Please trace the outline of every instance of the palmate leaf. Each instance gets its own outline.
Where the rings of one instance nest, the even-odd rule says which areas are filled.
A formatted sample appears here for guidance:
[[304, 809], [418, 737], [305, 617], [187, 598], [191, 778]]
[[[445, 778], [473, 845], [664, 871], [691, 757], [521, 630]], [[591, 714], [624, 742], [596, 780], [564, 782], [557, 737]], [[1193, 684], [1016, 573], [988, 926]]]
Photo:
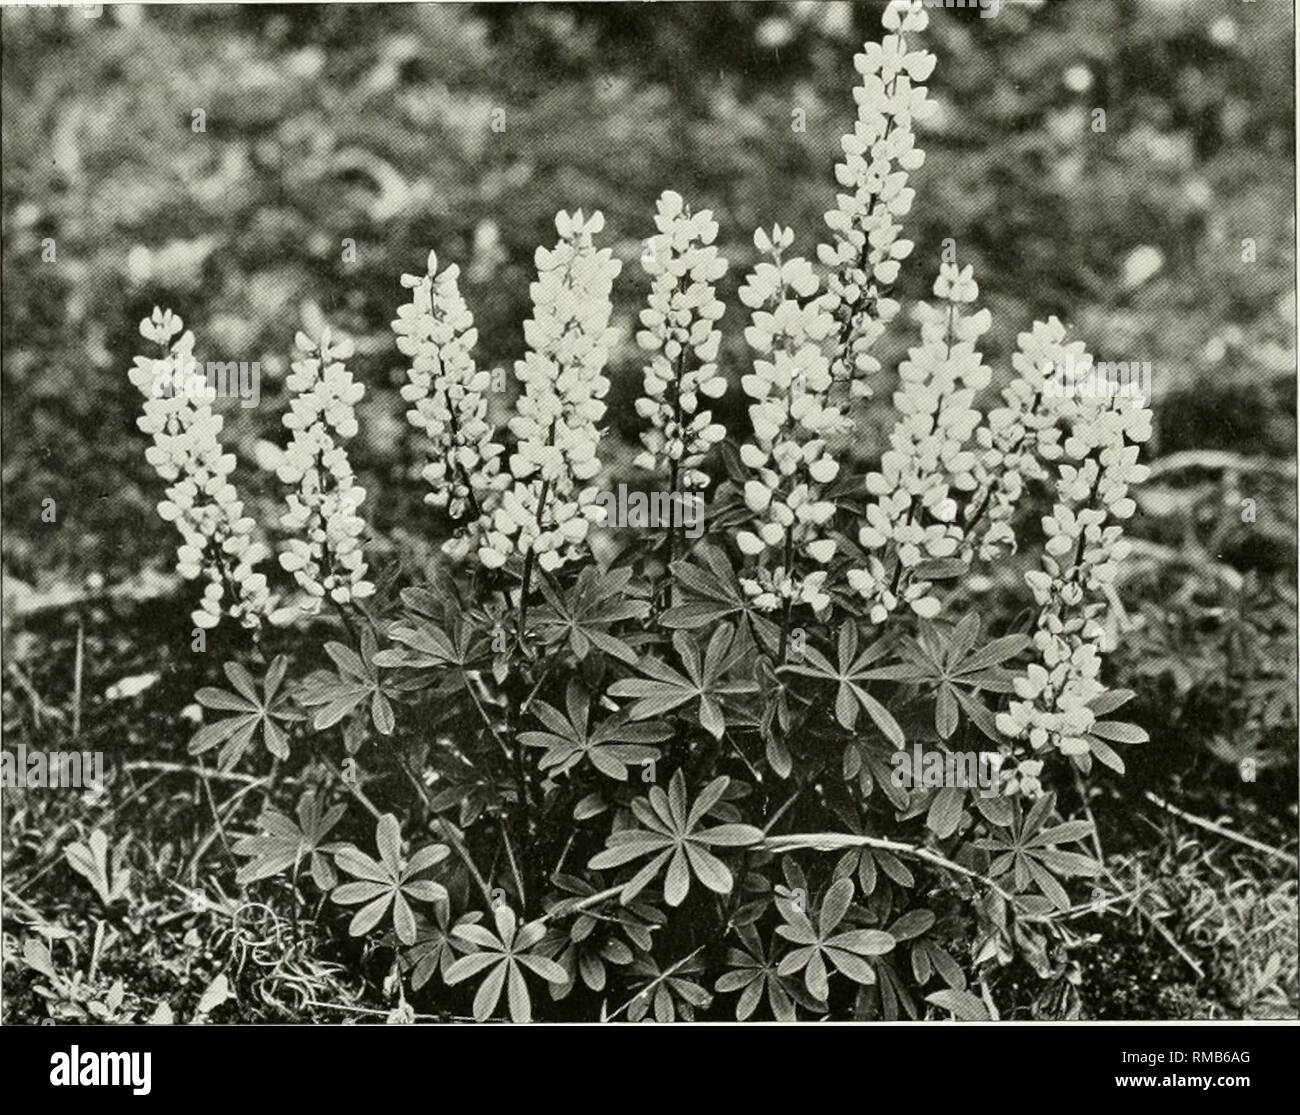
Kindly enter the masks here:
[[[635, 940], [643, 940], [647, 947], [651, 944], [648, 932], [644, 932], [646, 924], [632, 908], [616, 907], [598, 914], [579, 910], [565, 928], [550, 928], [537, 950], [554, 960], [566, 971], [567, 982], [561, 985], [551, 984], [550, 991], [553, 1000], [561, 1001], [573, 991], [579, 979], [590, 990], [598, 992], [605, 990], [608, 974], [607, 965], [625, 966], [633, 961], [633, 949], [615, 933], [620, 928]], [[547, 917], [557, 917], [568, 905], [597, 893], [594, 887], [583, 878], [557, 873], [551, 879], [562, 890], [575, 897], [547, 901]]]
[[243, 885], [278, 875], [291, 868], [296, 869], [304, 859], [308, 860], [313, 880], [322, 891], [330, 891], [337, 883], [337, 875], [326, 853], [337, 850], [338, 845], [324, 845], [324, 839], [345, 813], [345, 805], [337, 804], [325, 810], [314, 792], [303, 793], [297, 805], [297, 822], [273, 808], [267, 808], [258, 820], [259, 833], [243, 837], [235, 842], [232, 849], [237, 855], [251, 857], [237, 872], [236, 881]]
[[766, 951], [757, 930], [751, 925], [738, 925], [736, 931], [744, 948], [728, 948], [726, 959], [731, 968], [716, 980], [715, 990], [721, 993], [740, 991], [735, 1013], [737, 1021], [745, 1021], [754, 1015], [766, 992], [767, 1002], [775, 1020], [781, 1022], [797, 1021], [796, 1003], [811, 1011], [825, 1013], [826, 1005], [812, 998], [799, 983], [779, 973], [775, 939]]
[[872, 984], [876, 973], [867, 958], [885, 955], [897, 944], [892, 934], [883, 930], [858, 928], [838, 931], [853, 898], [854, 888], [852, 878], [842, 877], [830, 886], [823, 897], [815, 923], [793, 903], [787, 900], [778, 900], [776, 906], [784, 921], [775, 932], [795, 946], [781, 958], [776, 971], [786, 977], [802, 970], [807, 991], [818, 1001], [825, 1002], [829, 994], [829, 972], [827, 963], [859, 984]]
[[585, 759], [602, 774], [621, 781], [628, 779], [628, 764], [640, 764], [659, 757], [660, 751], [650, 744], [663, 742], [674, 735], [671, 726], [657, 722], [628, 723], [622, 717], [609, 717], [596, 726], [590, 723], [591, 698], [577, 680], [571, 680], [566, 693], [566, 715], [543, 701], [534, 701], [529, 709], [547, 730], [521, 732], [518, 738], [524, 746], [545, 748], [546, 752], [539, 761], [539, 768], [554, 775], [568, 772]]
[[777, 650], [780, 640], [780, 629], [755, 608], [740, 584], [732, 564], [723, 550], [709, 543], [700, 543], [694, 551], [704, 564], [684, 560], [675, 562], [670, 566], [677, 589], [674, 606], [667, 609], [660, 619], [665, 628], [691, 630], [713, 626], [725, 620], [743, 622], [757, 642], [771, 654]]
[[[874, 893], [882, 875], [907, 891], [915, 885], [915, 878], [904, 862], [887, 850], [864, 847], [847, 850], [836, 864], [833, 874], [833, 878], [855, 876], [864, 895], [869, 896]], [[855, 822], [847, 826], [858, 835], [863, 835], [860, 822]]]
[[[924, 987], [937, 973], [950, 989], [966, 990], [966, 978], [961, 966], [943, 946], [928, 936], [937, 919], [931, 910], [915, 907], [901, 915], [886, 928], [898, 943], [898, 949], [892, 956], [875, 958], [872, 963], [876, 971], [880, 1013], [885, 1020], [894, 1021], [904, 1014], [913, 1019], [918, 1017], [917, 1006], [912, 996], [914, 990]], [[903, 964], [903, 958], [898, 955], [904, 945], [908, 947], [914, 986], [909, 986], [894, 963]], [[859, 1012], [864, 1004], [860, 995]]]
[[408, 947], [416, 941], [416, 922], [409, 900], [429, 903], [448, 900], [447, 891], [441, 884], [419, 876], [446, 858], [451, 850], [444, 844], [426, 844], [408, 859], [402, 857], [400, 826], [395, 816], [385, 813], [377, 822], [375, 837], [380, 859], [373, 859], [351, 844], [341, 846], [333, 853], [337, 867], [357, 881], [342, 883], [331, 891], [330, 898], [339, 905], [360, 905], [348, 928], [352, 936], [363, 936], [376, 927], [391, 909], [393, 924], [398, 939]]
[[295, 697], [302, 707], [316, 710], [311, 720], [314, 731], [323, 731], [335, 725], [364, 706], [368, 706], [371, 722], [381, 735], [391, 735], [395, 727], [395, 717], [392, 705], [382, 688], [376, 660], [378, 653], [377, 643], [372, 631], [367, 626], [360, 633], [360, 654], [344, 644], [328, 641], [324, 648], [337, 667], [337, 672], [319, 671], [306, 678]]
[[643, 619], [650, 613], [649, 601], [627, 594], [633, 570], [624, 567], [602, 572], [591, 566], [583, 569], [574, 585], [566, 593], [560, 594], [543, 578], [540, 587], [547, 604], [533, 614], [543, 645], [552, 646], [567, 639], [573, 653], [581, 662], [594, 647], [630, 665], [636, 666], [639, 657], [630, 645], [610, 632], [609, 628], [620, 622]]
[[890, 646], [882, 639], [860, 650], [857, 624], [846, 619], [841, 623], [837, 643], [837, 664], [833, 665], [815, 646], [807, 645], [804, 649], [805, 664], [787, 664], [780, 667], [779, 672], [791, 673], [837, 683], [837, 693], [835, 707], [836, 717], [841, 726], [850, 731], [854, 730], [860, 710], [864, 710], [883, 735], [898, 749], [905, 745], [904, 733], [890, 711], [866, 690], [866, 683], [872, 680], [894, 677], [889, 668], [868, 668], [889, 653]]
[[589, 869], [600, 870], [620, 866], [649, 856], [651, 860], [626, 883], [619, 898], [626, 905], [661, 873], [665, 873], [664, 896], [669, 906], [679, 906], [689, 893], [692, 876], [715, 893], [730, 894], [734, 881], [731, 871], [710, 849], [714, 847], [745, 847], [763, 840], [763, 831], [746, 824], [730, 823], [702, 829], [701, 824], [722, 798], [731, 780], [723, 775], [711, 781], [688, 807], [685, 776], [679, 769], [672, 777], [667, 792], [655, 785], [647, 797], [634, 799], [631, 809], [643, 828], [615, 831], [607, 839], [606, 849], [589, 860]]
[[698, 701], [698, 720], [701, 726], [717, 739], [721, 739], [726, 729], [726, 718], [722, 703], [725, 698], [757, 692], [759, 686], [752, 680], [724, 680], [735, 664], [735, 656], [730, 653], [735, 629], [728, 624], [715, 629], [702, 658], [698, 645], [686, 631], [676, 631], [672, 641], [683, 666], [684, 674], [656, 659], [644, 658], [637, 667], [644, 676], [617, 680], [607, 689], [610, 696], [635, 698], [635, 702], [627, 712], [632, 720], [644, 720], [659, 716]]
[[398, 949], [398, 961], [402, 972], [410, 977], [412, 990], [419, 991], [437, 971], [445, 983], [451, 965], [457, 957], [472, 950], [473, 946], [454, 935], [455, 927], [481, 922], [482, 914], [473, 910], [452, 921], [450, 901], [438, 900], [432, 903], [435, 919], [431, 921], [417, 912], [415, 942], [408, 947], [402, 947], [394, 932], [383, 939], [385, 946]]
[[996, 743], [1003, 739], [996, 728], [994, 715], [976, 694], [980, 692], [1009, 693], [1013, 691], [1012, 675], [1002, 664], [1023, 652], [1033, 641], [1023, 633], [1004, 636], [977, 648], [981, 620], [974, 612], [968, 614], [948, 632], [934, 624], [922, 625], [917, 638], [904, 638], [898, 645], [902, 663], [884, 669], [879, 676], [932, 688], [935, 694], [935, 728], [941, 739], [951, 738], [960, 724], [959, 710], [964, 712], [981, 732]]
[[566, 973], [567, 983], [550, 985], [551, 998], [559, 1003], [569, 996], [577, 985], [579, 978], [588, 989], [599, 993], [605, 989], [608, 977], [607, 964], [621, 966], [631, 963], [634, 953], [627, 943], [617, 938], [598, 940], [592, 936], [577, 942], [561, 931], [550, 931], [538, 949], [560, 964]]
[[189, 754], [202, 754], [219, 745], [218, 766], [223, 771], [234, 766], [249, 748], [260, 726], [266, 748], [278, 759], [287, 759], [289, 755], [288, 735], [282, 725], [302, 719], [290, 706], [287, 695], [279, 692], [289, 663], [285, 655], [278, 655], [269, 665], [262, 681], [260, 695], [254, 678], [240, 662], [227, 662], [222, 667], [234, 691], [210, 687], [201, 688], [195, 695], [196, 701], [205, 708], [232, 712], [236, 715], [202, 726], [188, 742]]
[[527, 970], [553, 984], [564, 984], [569, 981], [565, 969], [555, 961], [534, 951], [546, 934], [545, 923], [540, 919], [519, 927], [515, 913], [502, 903], [492, 911], [497, 933], [480, 924], [458, 924], [452, 931], [454, 936], [476, 950], [450, 963], [444, 981], [451, 986], [480, 974], [485, 975], [474, 998], [473, 1009], [476, 1021], [487, 1021], [497, 1008], [504, 989], [507, 997], [511, 1020], [519, 1024], [531, 1021], [531, 1000], [523, 973]]
[[1094, 877], [1102, 873], [1103, 867], [1089, 855], [1057, 848], [1059, 844], [1080, 842], [1092, 833], [1090, 822], [1080, 820], [1051, 824], [1055, 803], [1055, 794], [1049, 793], [1038, 799], [1026, 814], [1018, 799], [1013, 799], [1012, 820], [1008, 827], [992, 827], [990, 836], [974, 842], [974, 846], [988, 852], [993, 856], [989, 872], [995, 879], [1012, 875], [1016, 891], [1026, 891], [1033, 884], [1060, 910], [1070, 908], [1070, 900], [1058, 877]]
[[397, 645], [380, 650], [374, 657], [374, 665], [383, 668], [405, 668], [420, 671], [437, 671], [452, 667], [468, 670], [489, 656], [490, 642], [449, 605], [445, 610], [450, 614], [449, 623], [445, 626], [424, 615], [413, 613], [394, 623], [387, 630], [388, 638]]
[[843, 753], [841, 767], [845, 782], [850, 783], [856, 780], [861, 793], [865, 798], [879, 789], [897, 810], [907, 808], [910, 798], [909, 792], [895, 782], [892, 761], [897, 752], [894, 748], [879, 739], [870, 739], [858, 736], [846, 742]]
[[654, 930], [666, 923], [667, 917], [662, 911], [643, 899], [626, 905], [605, 906], [599, 915], [585, 911], [574, 912], [572, 906], [598, 893], [597, 888], [585, 879], [563, 873], [555, 873], [551, 879], [564, 894], [547, 901], [547, 915], [550, 919], [574, 914], [569, 926], [569, 933], [572, 940], [581, 940], [591, 935], [598, 925], [619, 929], [639, 951], [648, 951], [652, 948]]

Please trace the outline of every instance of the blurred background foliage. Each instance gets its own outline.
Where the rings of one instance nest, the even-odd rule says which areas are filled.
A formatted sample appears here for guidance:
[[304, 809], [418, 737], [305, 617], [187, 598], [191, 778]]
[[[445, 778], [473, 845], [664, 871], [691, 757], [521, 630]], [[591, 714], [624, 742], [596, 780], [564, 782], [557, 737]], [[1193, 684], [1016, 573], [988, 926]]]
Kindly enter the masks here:
[[[442, 529], [411, 472], [418, 455], [397, 393], [405, 375], [390, 332], [403, 271], [421, 271], [429, 248], [463, 267], [463, 290], [479, 320], [481, 365], [510, 367], [521, 354], [535, 246], [553, 241], [557, 208], [601, 208], [623, 269], [614, 293], [621, 339], [611, 359], [610, 480], [627, 478], [641, 375], [633, 320], [649, 284], [637, 263], [659, 192], [672, 187], [717, 215], [731, 270], [724, 282], [724, 368], [735, 383], [747, 360], [736, 288], [754, 259], [753, 228], [790, 223], [805, 255], [822, 239], [840, 136], [853, 122], [854, 51], [879, 33], [879, 2], [108, 7], [93, 21], [75, 9], [3, 9], [3, 557], [7, 655], [23, 685], [5, 692], [6, 727], [73, 685], [73, 632], [90, 628], [74, 720], [100, 741], [184, 750], [175, 712], [198, 668], [181, 644], [188, 589], [167, 596], [175, 538], [153, 509], [161, 493], [135, 425], [140, 399], [127, 379], [140, 319], [156, 304], [172, 306], [196, 332], [200, 359], [260, 361], [261, 406], [221, 401], [240, 486], [270, 528], [280, 496], [273, 476], [293, 330], [324, 319], [357, 339], [355, 369], [368, 388], [354, 453], [378, 550], [427, 561]], [[921, 135], [927, 154], [907, 232], [919, 245], [900, 281], [906, 305], [927, 294], [946, 237], [975, 271], [995, 323], [985, 349], [1000, 388], [1019, 332], [1057, 313], [1100, 359], [1150, 361], [1156, 402], [1155, 474], [1139, 493], [1138, 546], [1114, 617], [1113, 681], [1140, 691], [1135, 713], [1155, 738], [1097, 808], [1107, 840], [1139, 846], [1149, 836], [1130, 811], [1145, 786], [1230, 815], [1261, 839], [1284, 844], [1295, 830], [1295, 385], [1293, 10], [1279, 0], [1005, 0], [994, 19], [973, 10], [934, 11], [927, 45], [940, 56], [932, 87], [942, 109]], [[991, 626], [1005, 626], [1024, 608], [1020, 558], [967, 585]], [[891, 422], [887, 375], [851, 447], [865, 470]], [[129, 717], [104, 686], [129, 671], [161, 670], [166, 678]], [[915, 340], [906, 316], [881, 346], [889, 370]], [[152, 572], [144, 610], [111, 592]], [[734, 390], [719, 408], [733, 432], [746, 424]], [[41, 523], [43, 499], [57, 500], [57, 524]], [[1029, 539], [1043, 504], [1023, 509]], [[1294, 916], [1295, 874], [1282, 886]], [[1134, 985], [1147, 979], [1134, 946]], [[503, 422], [512, 400], [493, 400]]]

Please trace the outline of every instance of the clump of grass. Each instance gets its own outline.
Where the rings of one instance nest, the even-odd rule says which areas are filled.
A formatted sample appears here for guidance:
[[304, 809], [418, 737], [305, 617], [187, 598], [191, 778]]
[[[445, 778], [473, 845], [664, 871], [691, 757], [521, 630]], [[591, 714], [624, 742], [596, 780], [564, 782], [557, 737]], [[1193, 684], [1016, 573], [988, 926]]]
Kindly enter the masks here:
[[[1296, 1017], [1300, 1012], [1297, 970], [1297, 878], [1280, 863], [1253, 850], [1206, 844], [1192, 834], [1167, 834], [1156, 846], [1111, 858], [1108, 862], [1121, 890], [1103, 900], [1130, 922], [1131, 934], [1111, 940], [1107, 965], [1113, 969], [1112, 991], [1123, 992], [1126, 953], [1133, 949], [1134, 974], [1144, 983], [1154, 983], [1153, 1017], [1217, 1017], [1262, 1018]], [[1168, 956], [1153, 966], [1151, 937], [1142, 931], [1142, 921], [1163, 923], [1204, 971], [1204, 980], [1197, 980], [1184, 961], [1181, 979], [1172, 978], [1181, 958]]]

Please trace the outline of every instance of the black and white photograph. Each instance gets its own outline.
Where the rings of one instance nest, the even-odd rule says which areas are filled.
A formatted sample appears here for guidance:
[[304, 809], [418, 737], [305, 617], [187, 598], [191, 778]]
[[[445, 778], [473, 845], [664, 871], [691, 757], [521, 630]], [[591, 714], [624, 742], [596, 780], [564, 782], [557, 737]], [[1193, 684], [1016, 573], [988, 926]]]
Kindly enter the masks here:
[[1106, 1023], [1188, 1024], [1144, 1042], [1142, 1027], [1108, 1027], [1094, 1082], [1108, 1092], [1249, 1089], [1252, 1042], [1297, 1015], [1296, 11], [1291, 0], [765, 0], [697, 3], [104, 3], [60, 0], [3, 4], [3, 288], [0, 297], [2, 1020], [7, 1034], [39, 1030], [52, 1053], [23, 1063], [38, 1085], [163, 1095], [149, 1080], [162, 1055], [113, 1054], [187, 1027], [172, 1072], [228, 1041], [252, 1055], [275, 1028], [387, 1035], [372, 1051], [421, 1048], [382, 1026], [848, 1024], [878, 1057], [924, 1033], [1006, 1045], [1026, 1033], [1057, 1057]]

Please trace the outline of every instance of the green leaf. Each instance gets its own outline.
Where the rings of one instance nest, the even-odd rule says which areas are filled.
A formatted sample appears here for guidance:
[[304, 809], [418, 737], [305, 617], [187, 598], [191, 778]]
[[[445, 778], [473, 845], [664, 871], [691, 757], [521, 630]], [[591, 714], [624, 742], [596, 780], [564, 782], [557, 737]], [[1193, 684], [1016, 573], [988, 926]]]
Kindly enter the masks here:
[[963, 1021], [990, 1021], [990, 1014], [986, 1005], [980, 998], [969, 992], [949, 988], [934, 992], [926, 996], [926, 1001], [948, 1011], [956, 1018]]
[[196, 698], [204, 707], [236, 712], [235, 716], [200, 727], [188, 743], [189, 754], [202, 754], [219, 745], [218, 766], [223, 771], [232, 768], [247, 751], [258, 728], [262, 728], [264, 745], [276, 758], [287, 759], [289, 755], [288, 739], [281, 725], [299, 720], [301, 716], [292, 710], [286, 697], [278, 692], [287, 667], [287, 659], [282, 654], [272, 661], [264, 675], [259, 696], [253, 678], [241, 663], [227, 662], [223, 669], [237, 692], [208, 688], [199, 689]]
[[441, 844], [428, 845], [418, 851], [407, 861], [401, 855], [400, 822], [391, 814], [384, 814], [378, 819], [375, 837], [380, 856], [378, 862], [350, 844], [335, 849], [334, 858], [338, 868], [359, 881], [341, 884], [331, 891], [331, 900], [340, 905], [361, 905], [349, 926], [350, 935], [362, 936], [374, 929], [391, 909], [394, 929], [401, 944], [414, 945], [417, 929], [415, 916], [409, 904], [410, 900], [436, 904], [447, 900], [447, 891], [442, 885], [417, 876], [448, 857], [451, 849]]
[[721, 799], [731, 781], [724, 775], [705, 786], [688, 810], [686, 782], [682, 770], [675, 771], [666, 794], [659, 786], [651, 788], [648, 796], [632, 801], [632, 812], [644, 828], [616, 830], [607, 837], [606, 848], [591, 858], [587, 867], [597, 871], [622, 866], [638, 859], [652, 857], [624, 886], [619, 898], [625, 906], [666, 868], [665, 899], [670, 906], [680, 905], [689, 892], [692, 876], [716, 893], [730, 893], [735, 883], [730, 869], [709, 850], [710, 846], [743, 847], [759, 843], [765, 834], [751, 825], [725, 824], [707, 828], [700, 827], [715, 804]]
[[697, 703], [699, 724], [716, 739], [721, 739], [727, 727], [723, 701], [728, 698], [758, 691], [753, 680], [727, 678], [734, 664], [730, 653], [736, 629], [727, 624], [715, 630], [703, 655], [692, 637], [681, 629], [674, 634], [673, 644], [682, 662], [684, 673], [653, 658], [643, 659], [637, 667], [645, 677], [620, 679], [609, 686], [608, 692], [611, 696], [633, 698], [635, 702], [626, 712], [635, 721], [662, 715], [692, 703]]
[[1149, 742], [1150, 737], [1146, 730], [1135, 724], [1114, 721], [1096, 721], [1092, 726], [1089, 734], [1104, 740], [1127, 744], [1137, 744]]

